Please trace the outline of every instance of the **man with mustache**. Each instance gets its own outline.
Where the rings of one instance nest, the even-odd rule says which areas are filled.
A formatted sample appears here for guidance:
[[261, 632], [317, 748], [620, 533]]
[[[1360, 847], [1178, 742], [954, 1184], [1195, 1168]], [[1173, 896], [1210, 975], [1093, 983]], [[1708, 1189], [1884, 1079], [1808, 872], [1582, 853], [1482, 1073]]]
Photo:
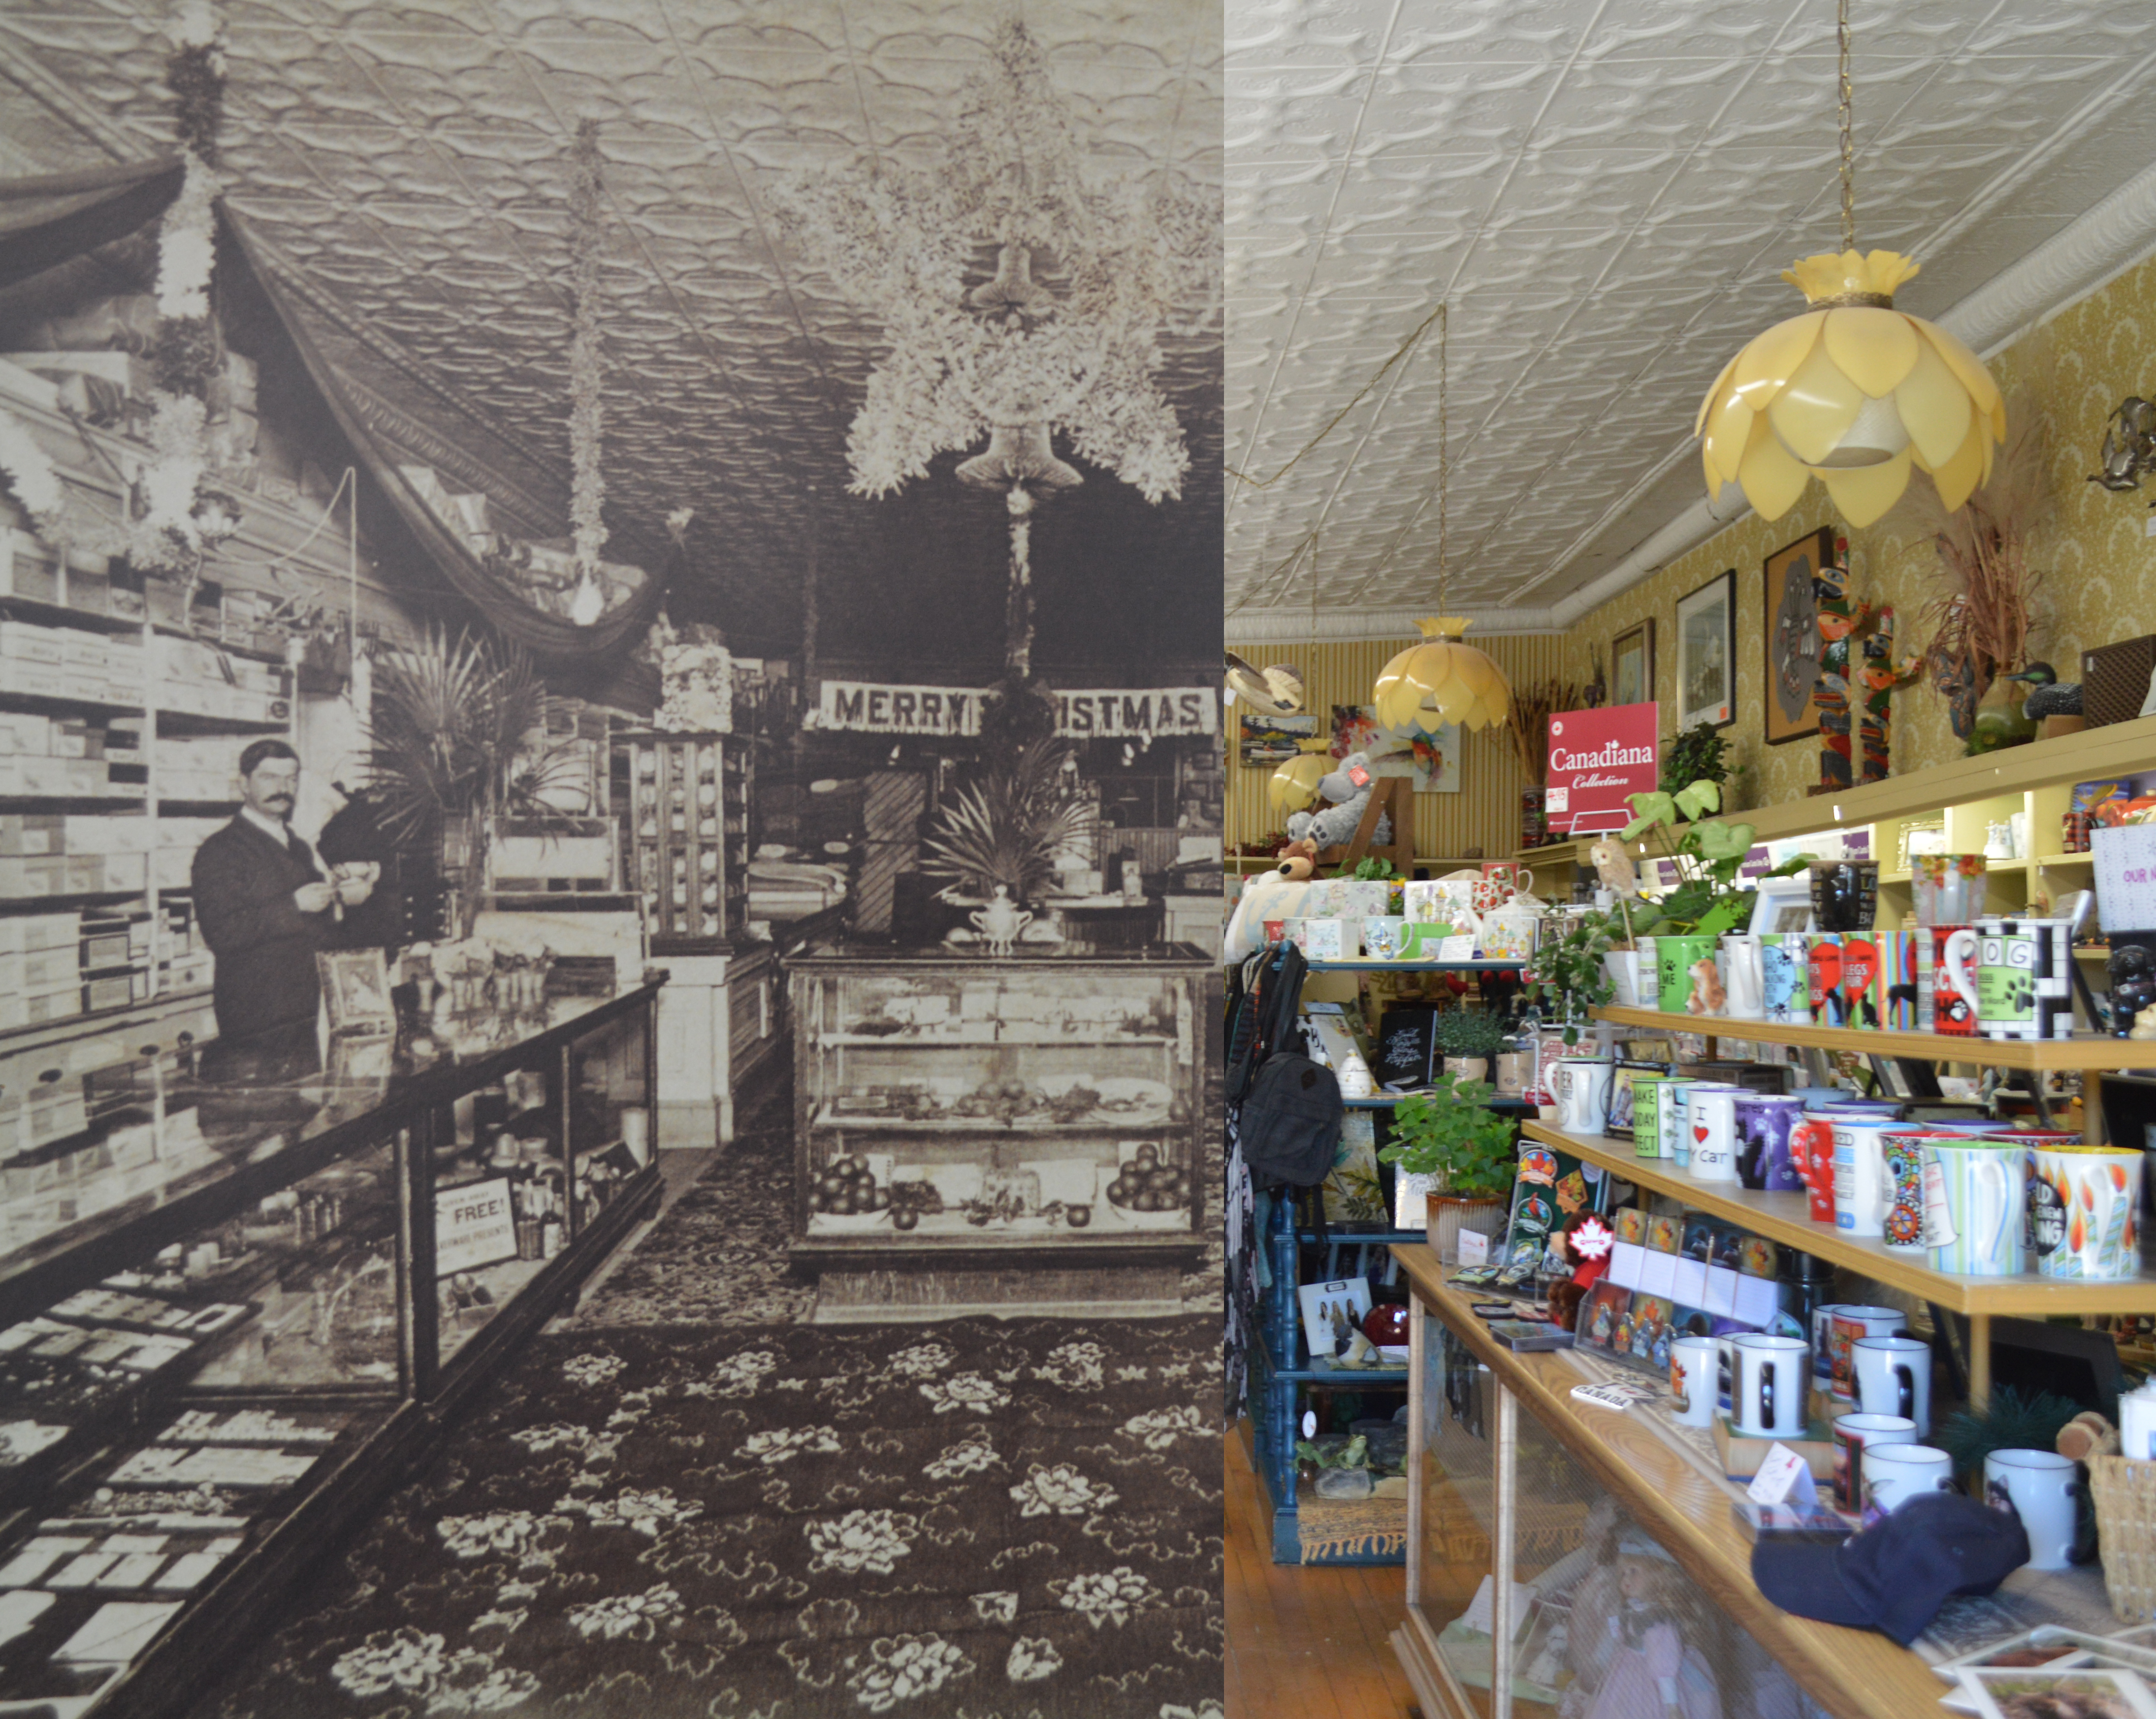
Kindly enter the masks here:
[[359, 878], [333, 884], [324, 877], [311, 849], [289, 829], [300, 770], [298, 755], [285, 741], [265, 737], [246, 747], [238, 763], [243, 806], [230, 824], [212, 834], [196, 853], [191, 873], [198, 927], [216, 958], [213, 1000], [220, 1043], [228, 1049], [250, 1049], [274, 1056], [312, 1050], [321, 994], [315, 955], [338, 941], [331, 905], [357, 906], [367, 899], [372, 885]]

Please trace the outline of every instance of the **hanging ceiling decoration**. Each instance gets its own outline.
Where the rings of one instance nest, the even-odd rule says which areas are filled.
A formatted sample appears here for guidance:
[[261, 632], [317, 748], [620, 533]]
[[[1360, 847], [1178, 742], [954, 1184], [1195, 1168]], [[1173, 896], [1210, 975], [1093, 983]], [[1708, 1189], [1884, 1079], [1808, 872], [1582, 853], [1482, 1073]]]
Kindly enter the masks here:
[[1893, 309], [1893, 292], [1919, 271], [1913, 259], [1882, 249], [1860, 255], [1856, 244], [1848, 0], [1841, 0], [1838, 13], [1842, 252], [1803, 258], [1781, 277], [1802, 289], [1814, 309], [1758, 335], [1729, 362], [1707, 395], [1696, 419], [1709, 494], [1736, 481], [1763, 519], [1780, 518], [1818, 476], [1845, 521], [1857, 528], [1876, 522], [1904, 492], [1912, 465], [1931, 475], [1947, 510], [1957, 510], [1990, 474], [1994, 450], [2007, 432], [2003, 397], [1981, 362], [1960, 340], [1927, 321]]
[[1283, 816], [1308, 808], [1318, 797], [1320, 780], [1332, 769], [1334, 762], [1329, 756], [1332, 742], [1327, 738], [1297, 741], [1301, 755], [1279, 766], [1268, 782], [1268, 798], [1276, 814]]
[[[1424, 639], [1389, 660], [1375, 682], [1372, 700], [1379, 726], [1400, 731], [1430, 726], [1421, 713], [1435, 711], [1440, 722], [1475, 728], [1504, 725], [1508, 717], [1512, 690], [1503, 671], [1486, 654], [1463, 642], [1468, 620], [1441, 616], [1418, 621]], [[1447, 495], [1449, 475], [1447, 378], [1449, 372], [1449, 316], [1440, 305], [1438, 408], [1438, 605], [1444, 607], [1449, 581]]]
[[[1031, 33], [1014, 18], [997, 28], [986, 69], [968, 80], [951, 124], [946, 159], [932, 172], [882, 163], [861, 174], [798, 176], [773, 198], [782, 226], [850, 298], [883, 321], [892, 349], [872, 374], [847, 442], [853, 493], [880, 497], [928, 473], [932, 457], [989, 438], [987, 449], [957, 468], [962, 482], [1007, 490], [1012, 545], [1008, 668], [1029, 675], [1032, 627], [1028, 525], [1038, 502], [1084, 480], [1051, 449], [1050, 433], [1060, 429], [1076, 456], [1111, 470], [1152, 502], [1178, 496], [1189, 460], [1180, 424], [1156, 382], [1163, 326], [1210, 299], [1220, 269], [1217, 213], [1169, 172], [1089, 184], [1074, 122]], [[992, 275], [968, 290], [986, 252], [994, 258]]]

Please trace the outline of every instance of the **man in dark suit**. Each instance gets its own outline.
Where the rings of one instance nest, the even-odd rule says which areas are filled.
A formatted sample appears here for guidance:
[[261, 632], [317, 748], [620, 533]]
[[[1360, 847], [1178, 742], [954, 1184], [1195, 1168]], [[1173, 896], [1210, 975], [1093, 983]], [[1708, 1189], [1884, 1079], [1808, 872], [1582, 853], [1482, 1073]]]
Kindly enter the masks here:
[[243, 807], [230, 824], [210, 836], [196, 853], [191, 873], [197, 926], [216, 958], [213, 999], [220, 1043], [228, 1052], [259, 1053], [272, 1060], [313, 1050], [320, 993], [315, 953], [336, 942], [336, 926], [329, 910], [338, 900], [351, 906], [366, 901], [370, 885], [360, 880], [334, 885], [325, 877], [309, 845], [289, 829], [300, 769], [296, 752], [282, 740], [261, 739], [246, 747], [239, 761]]

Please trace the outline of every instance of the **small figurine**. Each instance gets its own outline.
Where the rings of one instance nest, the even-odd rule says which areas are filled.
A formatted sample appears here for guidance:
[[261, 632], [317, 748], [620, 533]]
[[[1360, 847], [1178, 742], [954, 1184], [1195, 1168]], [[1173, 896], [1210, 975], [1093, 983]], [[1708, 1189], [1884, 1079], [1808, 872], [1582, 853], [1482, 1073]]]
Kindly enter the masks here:
[[2082, 688], [2080, 683], [2058, 684], [2056, 670], [2048, 663], [2037, 662], [2004, 678], [2025, 683], [2032, 688], [2021, 707], [2024, 717], [2033, 723], [2051, 716], [2078, 716], [2083, 713]]
[[1611, 838], [1594, 842], [1589, 854], [1602, 887], [1609, 890], [1620, 898], [1635, 898], [1640, 892], [1635, 867], [1620, 842]]
[[1922, 658], [1914, 655], [1897, 659], [1893, 653], [1895, 623], [1893, 607], [1886, 604], [1877, 611], [1873, 630], [1863, 641], [1863, 665], [1857, 676], [1863, 690], [1863, 713], [1860, 728], [1861, 779], [1865, 783], [1885, 780], [1889, 774], [1891, 760], [1892, 697], [1894, 689], [1915, 679], [1922, 668]]
[[1812, 697], [1819, 713], [1821, 742], [1820, 790], [1825, 791], [1851, 786], [1851, 640], [1871, 630], [1874, 613], [1870, 603], [1852, 601], [1848, 593], [1847, 541], [1837, 538], [1835, 563], [1820, 567], [1814, 577], [1817, 622], [1822, 641], [1818, 680]]
[[968, 916], [971, 923], [982, 936], [993, 957], [1001, 959], [1009, 957], [1020, 934], [1034, 916], [1030, 913], [1019, 911], [1010, 897], [1007, 885], [994, 884], [988, 906]]
[[1722, 982], [1717, 965], [1712, 957], [1707, 957], [1693, 964], [1690, 971], [1693, 983], [1686, 1004], [1686, 1013], [1697, 1015], [1720, 1014], [1727, 1006], [1727, 993]]
[[2131, 1037], [2139, 1024], [2137, 1017], [2156, 1002], [2156, 957], [2145, 944], [2123, 944], [2111, 949], [2107, 962], [2113, 1036]]

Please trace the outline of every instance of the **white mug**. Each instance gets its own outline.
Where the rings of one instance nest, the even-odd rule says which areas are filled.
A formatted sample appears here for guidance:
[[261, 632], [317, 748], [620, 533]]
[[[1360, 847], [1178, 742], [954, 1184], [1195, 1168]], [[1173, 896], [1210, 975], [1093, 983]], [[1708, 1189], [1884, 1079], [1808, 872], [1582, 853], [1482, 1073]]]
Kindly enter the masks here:
[[2123, 1454], [2128, 1458], [2143, 1460], [2156, 1458], [2156, 1381], [2151, 1381], [2135, 1391], [2122, 1393], [2118, 1398], [2119, 1424]]
[[2075, 1535], [2078, 1485], [2075, 1461], [2056, 1452], [2032, 1450], [1994, 1450], [1984, 1461], [1985, 1501], [1994, 1507], [2019, 1515], [2031, 1548], [2027, 1567], [2042, 1571], [2067, 1568]]
[[1691, 1174], [1703, 1181], [1737, 1183], [1741, 1179], [1736, 1161], [1738, 1137], [1734, 1106], [1745, 1090], [1731, 1086], [1702, 1085], [1693, 1086], [1686, 1095], [1683, 1146], [1689, 1155]]
[[1702, 1429], [1712, 1424], [1719, 1403], [1725, 1343], [1713, 1337], [1691, 1335], [1676, 1338], [1671, 1346], [1671, 1385], [1676, 1399], [1673, 1419], [1677, 1424]]
[[1915, 1444], [1867, 1444], [1861, 1460], [1866, 1521], [1888, 1514], [1913, 1497], [1953, 1490], [1952, 1459], [1945, 1450]]
[[1881, 1136], [1886, 1132], [1905, 1131], [1904, 1125], [1888, 1120], [1866, 1120], [1838, 1115], [1833, 1119], [1835, 1220], [1837, 1229], [1845, 1235], [1881, 1238], [1885, 1233], [1885, 1219], [1892, 1200], [1892, 1185], [1885, 1167]]
[[1828, 1332], [1832, 1352], [1830, 1374], [1832, 1396], [1845, 1400], [1852, 1400], [1855, 1393], [1854, 1344], [1866, 1338], [1902, 1335], [1906, 1329], [1906, 1317], [1898, 1309], [1858, 1304], [1838, 1304], [1833, 1308]]
[[1831, 1432], [1835, 1447], [1834, 1489], [1837, 1505], [1845, 1511], [1856, 1511], [1861, 1506], [1862, 1459], [1864, 1451], [1872, 1445], [1913, 1444], [1919, 1439], [1915, 1424], [1907, 1419], [1890, 1414], [1854, 1413], [1840, 1416], [1832, 1422]]
[[1799, 1437], [1804, 1430], [1810, 1381], [1806, 1344], [1799, 1338], [1748, 1332], [1731, 1339], [1732, 1417], [1738, 1432], [1746, 1437], [1783, 1439]]
[[1917, 1438], [1929, 1432], [1928, 1410], [1932, 1364], [1930, 1347], [1922, 1340], [1902, 1336], [1880, 1336], [1859, 1338], [1851, 1345], [1851, 1369], [1853, 1376], [1854, 1398], [1861, 1411], [1868, 1414], [1903, 1417], [1913, 1421]]
[[1566, 1057], [1557, 1063], [1553, 1090], [1560, 1107], [1559, 1127], [1568, 1133], [1598, 1137], [1605, 1131], [1613, 1065], [1605, 1060]]
[[1761, 936], [1748, 935], [1724, 936], [1721, 947], [1721, 962], [1726, 999], [1723, 1013], [1732, 1019], [1759, 1019], [1765, 1014]]

